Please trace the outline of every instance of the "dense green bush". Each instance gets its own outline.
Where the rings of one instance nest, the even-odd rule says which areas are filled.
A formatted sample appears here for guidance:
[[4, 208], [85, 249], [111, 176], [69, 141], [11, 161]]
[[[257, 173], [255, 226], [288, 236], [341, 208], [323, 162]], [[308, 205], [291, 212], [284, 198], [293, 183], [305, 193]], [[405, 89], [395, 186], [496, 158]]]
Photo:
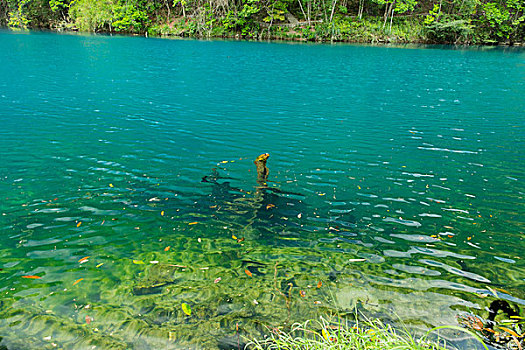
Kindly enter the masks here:
[[236, 37], [262, 39], [270, 38], [293, 39], [313, 41], [395, 42], [420, 42], [470, 44], [516, 43], [525, 41], [525, 3], [521, 0], [454, 0], [445, 2], [434, 0], [223, 0], [206, 1], [201, 0], [0, 0], [0, 24], [16, 28], [49, 28], [159, 35], [173, 35], [207, 37]]

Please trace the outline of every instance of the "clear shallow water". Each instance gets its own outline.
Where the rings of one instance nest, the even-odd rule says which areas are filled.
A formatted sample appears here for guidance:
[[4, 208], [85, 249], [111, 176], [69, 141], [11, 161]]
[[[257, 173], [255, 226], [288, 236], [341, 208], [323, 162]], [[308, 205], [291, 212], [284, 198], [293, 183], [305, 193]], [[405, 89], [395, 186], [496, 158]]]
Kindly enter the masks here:
[[[437, 325], [457, 324], [456, 316], [469, 313], [487, 317], [486, 308], [496, 296], [525, 307], [523, 251], [525, 148], [525, 51], [496, 48], [455, 50], [433, 47], [395, 48], [342, 45], [305, 45], [274, 43], [179, 41], [137, 38], [0, 32], [0, 231], [0, 336], [10, 349], [60, 346], [66, 348], [214, 348], [218, 340], [239, 335], [258, 336], [265, 331], [264, 325], [277, 326], [333, 313], [352, 314], [356, 308], [368, 315], [403, 322], [421, 331]], [[258, 190], [252, 160], [262, 152], [269, 152], [270, 190]], [[184, 315], [182, 302], [193, 308], [191, 316]], [[215, 183], [200, 181], [205, 176], [218, 177]]]

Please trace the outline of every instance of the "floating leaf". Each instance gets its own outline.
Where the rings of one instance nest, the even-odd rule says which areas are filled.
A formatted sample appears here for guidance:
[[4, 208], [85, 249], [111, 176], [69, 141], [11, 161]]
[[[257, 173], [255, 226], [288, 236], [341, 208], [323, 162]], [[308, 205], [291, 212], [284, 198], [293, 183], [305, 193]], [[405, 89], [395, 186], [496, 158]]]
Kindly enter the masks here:
[[275, 205], [273, 204], [268, 204], [266, 207], [267, 211], [268, 210], [275, 207]]
[[329, 332], [325, 329], [323, 327], [322, 332], [323, 337], [328, 341], [329, 340], [330, 340], [331, 337]]
[[26, 276], [22, 276], [22, 278], [33, 279], [38, 279], [42, 278], [42, 277], [34, 275], [24, 275]]
[[301, 297], [305, 297], [306, 296], [306, 292], [304, 290], [300, 290], [300, 292], [299, 292], [301, 296]]
[[93, 318], [91, 316], [87, 316], [86, 314], [85, 319], [86, 323], [89, 324], [93, 321]]
[[214, 282], [215, 283], [217, 283], [221, 281], [221, 277], [219, 277], [215, 279]]
[[81, 226], [82, 222], [80, 221], [76, 224], [76, 228], [77, 227]]
[[517, 338], [520, 338], [520, 334], [519, 336], [517, 333], [510, 329], [505, 327], [499, 326], [499, 328], [512, 335]]
[[359, 258], [361, 259], [350, 259], [347, 261], [352, 262], [362, 262], [367, 260], [365, 259]]
[[114, 187], [112, 183], [111, 184], [110, 182], [109, 187], [113, 188]]
[[322, 281], [319, 281], [317, 284], [317, 288], [321, 288], [322, 284]]
[[254, 276], [253, 275], [252, 272], [251, 272], [247, 269], [245, 269], [245, 273], [250, 277]]
[[87, 261], [89, 260], [87, 259], [91, 256], [87, 256], [85, 257], [84, 257], [78, 260], [79, 263], [81, 264]]
[[186, 303], [182, 303], [182, 309], [185, 314], [189, 316], [191, 315], [191, 307]]
[[506, 290], [505, 290], [501, 288], [494, 287], [493, 289], [510, 295], [512, 294]]
[[96, 265], [96, 268], [98, 268], [104, 264], [105, 263], [100, 263]]
[[157, 264], [160, 262], [158, 261], [154, 260], [156, 261], [150, 261], [151, 264]]
[[237, 242], [240, 243], [244, 241], [246, 239], [243, 237], [239, 239], [237, 239]]
[[232, 239], [237, 240], [238, 238], [234, 235], [232, 235]]
[[73, 283], [73, 286], [77, 284], [85, 278], [81, 278], [77, 280]]
[[141, 260], [133, 260], [133, 263], [136, 264], [146, 264]]
[[188, 225], [194, 225], [199, 223], [197, 222], [192, 222], [188, 223]]
[[168, 246], [164, 248], [164, 251], [169, 251], [170, 250], [170, 246]]
[[161, 216], [164, 216], [164, 211], [161, 211]]

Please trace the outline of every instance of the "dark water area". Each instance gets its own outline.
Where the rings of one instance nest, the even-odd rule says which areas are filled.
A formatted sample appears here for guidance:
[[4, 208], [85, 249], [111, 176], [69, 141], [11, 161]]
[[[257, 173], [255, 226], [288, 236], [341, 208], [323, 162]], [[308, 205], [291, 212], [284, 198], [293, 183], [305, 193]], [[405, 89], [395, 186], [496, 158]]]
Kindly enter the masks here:
[[[525, 49], [447, 49], [440, 47], [387, 47], [220, 41], [171, 40], [3, 31], [0, 37], [0, 338], [9, 349], [45, 348], [156, 349], [217, 348], [219, 340], [238, 336], [260, 337], [267, 329], [330, 314], [349, 318], [356, 311], [422, 332], [439, 325], [458, 325], [458, 319], [470, 314], [486, 319], [490, 303], [498, 298], [525, 309], [524, 229], [525, 207]], [[267, 151], [270, 155], [267, 188], [258, 184], [253, 159]], [[448, 335], [457, 348], [476, 348], [459, 333]], [[191, 308], [191, 316], [183, 312], [183, 302]]]

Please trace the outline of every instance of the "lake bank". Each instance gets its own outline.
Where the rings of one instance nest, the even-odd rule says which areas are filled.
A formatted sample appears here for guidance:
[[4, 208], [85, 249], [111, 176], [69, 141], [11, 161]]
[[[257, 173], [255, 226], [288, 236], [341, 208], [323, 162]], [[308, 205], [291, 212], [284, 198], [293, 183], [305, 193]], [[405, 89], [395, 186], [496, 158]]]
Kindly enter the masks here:
[[[169, 24], [155, 25], [140, 33], [121, 31], [113, 31], [106, 29], [98, 29], [95, 33], [99, 34], [140, 36], [166, 38], [223, 39], [267, 41], [314, 42], [322, 43], [331, 42], [362, 44], [412, 44], [435, 45], [484, 46], [512, 46], [519, 47], [525, 45], [524, 41], [501, 41], [479, 42], [467, 37], [443, 33], [437, 35], [435, 31], [429, 30], [420, 21], [416, 21], [412, 18], [407, 19], [397, 18], [393, 23], [391, 28], [385, 28], [380, 18], [369, 20], [362, 20], [354, 22], [338, 22], [328, 26], [321, 23], [314, 26], [309, 26], [305, 23], [299, 23], [295, 26], [288, 24], [281, 25], [277, 24], [270, 26], [266, 23], [260, 23], [256, 30], [252, 30], [246, 33], [227, 30], [221, 27], [217, 28], [200, 27], [190, 20], [181, 18], [173, 21]], [[50, 28], [31, 28], [35, 30], [48, 30], [52, 32], [79, 32], [80, 30], [71, 23], [59, 23]]]
[[104, 3], [91, 0], [80, 0], [72, 2], [68, 0], [7, 0], [0, 5], [0, 27], [64, 30], [77, 30], [89, 32], [190, 37], [197, 38], [229, 38], [263, 40], [283, 40], [321, 42], [450, 44], [461, 45], [522, 45], [525, 41], [525, 4], [511, 0], [503, 0], [499, 3], [494, 3], [489, 0], [477, 1], [466, 0], [435, 4], [430, 0], [331, 0], [302, 0], [295, 2], [284, 0], [219, 0], [215, 3], [196, 0], [145, 2], [138, 0], [109, 0]]

